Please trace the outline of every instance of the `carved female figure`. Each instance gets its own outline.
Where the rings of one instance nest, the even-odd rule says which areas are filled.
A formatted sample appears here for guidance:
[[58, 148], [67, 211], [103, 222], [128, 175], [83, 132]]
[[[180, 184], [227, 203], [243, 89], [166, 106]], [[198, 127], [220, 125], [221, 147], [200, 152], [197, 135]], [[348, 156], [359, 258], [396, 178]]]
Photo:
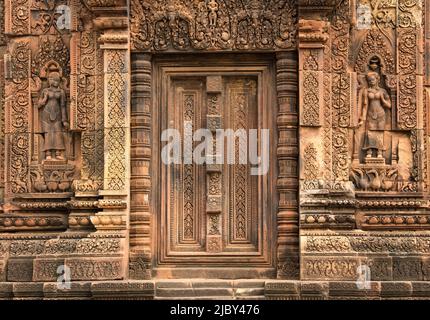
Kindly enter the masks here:
[[44, 142], [42, 150], [45, 152], [45, 159], [50, 160], [54, 159], [59, 160], [65, 160], [64, 151], [65, 151], [64, 132], [70, 127], [67, 119], [66, 102], [66, 95], [64, 90], [60, 87], [61, 81], [59, 73], [54, 72], [50, 74], [48, 79], [49, 87], [43, 90], [39, 100], [39, 107], [41, 110], [41, 125], [42, 133], [44, 133]]
[[384, 144], [383, 140], [386, 121], [386, 109], [391, 109], [391, 102], [387, 91], [379, 86], [380, 80], [378, 72], [369, 71], [366, 77], [368, 87], [363, 89], [361, 99], [362, 103], [361, 110], [361, 114], [359, 126], [365, 125], [365, 132], [363, 149], [366, 153], [366, 158], [371, 158], [373, 155], [373, 151], [375, 151], [377, 158], [383, 158]]

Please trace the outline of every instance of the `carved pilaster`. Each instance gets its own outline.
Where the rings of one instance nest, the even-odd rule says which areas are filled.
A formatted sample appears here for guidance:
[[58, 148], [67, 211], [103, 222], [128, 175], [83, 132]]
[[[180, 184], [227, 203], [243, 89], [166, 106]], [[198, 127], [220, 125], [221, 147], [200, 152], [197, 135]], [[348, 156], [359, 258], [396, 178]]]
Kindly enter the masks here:
[[99, 193], [104, 199], [99, 201], [99, 208], [104, 209], [91, 219], [97, 230], [109, 231], [120, 230], [125, 230], [127, 222], [127, 216], [130, 170], [129, 158], [130, 136], [129, 125], [130, 121], [129, 108], [129, 62], [128, 39], [127, 34], [116, 30], [107, 30], [99, 38], [104, 55], [104, 89], [105, 93], [104, 116], [104, 144], [105, 148], [104, 163], [104, 187]]
[[130, 259], [129, 272], [130, 278], [137, 279], [150, 278], [149, 267], [151, 259], [151, 220], [149, 204], [149, 200], [151, 185], [150, 171], [151, 151], [151, 71], [152, 66], [151, 61], [151, 55], [147, 54], [135, 54], [132, 59], [132, 90], [131, 113], [131, 183], [130, 190], [131, 194], [130, 209]]
[[4, 177], [5, 167], [4, 168], [5, 160], [5, 107], [4, 103], [5, 95], [5, 79], [4, 60], [4, 56], [6, 47], [5, 36], [5, 5], [4, 0], [0, 0], [0, 203], [3, 203], [4, 199], [5, 175]]
[[297, 1], [281, 1], [268, 5], [256, 0], [246, 2], [238, 1], [193, 1], [189, 0], [168, 2], [157, 0], [152, 1], [138, 0], [131, 0], [131, 18], [130, 20], [131, 42], [132, 50], [143, 51], [202, 51], [206, 50], [215, 51], [259, 51], [263, 50], [272, 51], [293, 50], [296, 46]]
[[280, 53], [277, 56], [277, 86], [279, 110], [277, 119], [279, 140], [277, 153], [279, 166], [278, 188], [279, 196], [278, 229], [278, 248], [277, 252], [278, 260], [278, 278], [296, 279], [299, 275], [299, 236], [298, 232], [299, 225], [298, 202], [298, 146], [298, 107], [297, 103], [298, 93], [298, 79], [297, 74], [298, 66], [298, 62], [296, 54], [292, 52]]
[[327, 25], [324, 21], [310, 20], [299, 20], [299, 55], [300, 99], [300, 130], [301, 144], [300, 148], [304, 163], [301, 167], [302, 171], [300, 177], [302, 182], [301, 187], [304, 191], [322, 188], [321, 183], [323, 170], [320, 170], [320, 163], [316, 160], [323, 157], [324, 151], [323, 145], [318, 140], [324, 133], [324, 109], [325, 105], [324, 94], [324, 50], [325, 44], [328, 39], [327, 29]]

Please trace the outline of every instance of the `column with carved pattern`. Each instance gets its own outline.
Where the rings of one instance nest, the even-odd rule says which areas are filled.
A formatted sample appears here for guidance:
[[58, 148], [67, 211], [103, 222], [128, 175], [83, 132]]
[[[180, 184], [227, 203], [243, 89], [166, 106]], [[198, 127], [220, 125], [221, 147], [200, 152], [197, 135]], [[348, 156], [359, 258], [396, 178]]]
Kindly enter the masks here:
[[[99, 201], [99, 207], [104, 210], [91, 219], [97, 230], [109, 231], [126, 229], [128, 204], [129, 176], [129, 146], [130, 142], [129, 127], [130, 120], [129, 109], [129, 62], [128, 39], [127, 33], [118, 30], [110, 31], [105, 32], [100, 38], [101, 47], [104, 51], [104, 63], [105, 107], [104, 113], [105, 117], [104, 131], [105, 141], [104, 189], [98, 193], [104, 198]], [[101, 23], [109, 23], [107, 20]]]
[[298, 231], [299, 225], [298, 202], [298, 117], [298, 107], [297, 103], [298, 93], [298, 78], [297, 74], [298, 64], [296, 52], [287, 52], [277, 54], [277, 78], [278, 108], [279, 108], [277, 121], [279, 138], [277, 154], [279, 167], [278, 188], [279, 196], [278, 229], [278, 248], [277, 252], [278, 260], [278, 277], [288, 279], [297, 279], [299, 275], [299, 235]]
[[130, 278], [135, 279], [146, 279], [150, 277], [151, 245], [151, 220], [149, 202], [151, 183], [150, 175], [151, 147], [151, 110], [151, 54], [135, 54], [132, 59], [132, 90], [131, 113], [131, 184], [130, 188], [131, 192], [130, 237], [130, 251], [129, 274]]

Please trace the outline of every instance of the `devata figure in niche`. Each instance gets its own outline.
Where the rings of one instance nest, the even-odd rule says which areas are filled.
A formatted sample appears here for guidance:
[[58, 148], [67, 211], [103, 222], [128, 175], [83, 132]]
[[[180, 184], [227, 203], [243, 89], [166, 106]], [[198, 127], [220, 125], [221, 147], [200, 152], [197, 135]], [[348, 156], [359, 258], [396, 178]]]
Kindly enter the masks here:
[[366, 158], [376, 157], [379, 158], [383, 158], [384, 144], [384, 135], [386, 120], [386, 109], [391, 109], [391, 104], [390, 97], [386, 90], [379, 87], [380, 78], [378, 73], [371, 71], [367, 74], [366, 80], [367, 78], [368, 87], [363, 89], [361, 99], [362, 103], [361, 108], [361, 115], [359, 125], [360, 128], [365, 123], [365, 132], [363, 149], [366, 153]]
[[41, 127], [44, 138], [43, 150], [46, 160], [65, 160], [65, 149], [64, 132], [70, 127], [67, 119], [66, 96], [65, 92], [61, 87], [61, 79], [60, 74], [56, 72], [52, 72], [48, 79], [49, 87], [44, 89], [39, 100], [39, 107], [41, 110]]

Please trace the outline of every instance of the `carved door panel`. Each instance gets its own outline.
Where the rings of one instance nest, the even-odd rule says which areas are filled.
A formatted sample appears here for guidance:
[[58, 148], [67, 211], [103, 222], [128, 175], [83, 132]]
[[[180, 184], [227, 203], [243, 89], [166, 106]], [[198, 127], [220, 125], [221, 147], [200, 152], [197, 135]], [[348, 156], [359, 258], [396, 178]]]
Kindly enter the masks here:
[[[273, 256], [271, 252], [273, 221], [271, 202], [267, 200], [270, 184], [270, 175], [263, 176], [251, 175], [251, 170], [256, 164], [251, 164], [248, 155], [250, 139], [249, 130], [266, 128], [271, 115], [266, 108], [271, 90], [263, 86], [264, 79], [270, 81], [270, 73], [267, 67], [205, 68], [163, 67], [159, 68], [160, 89], [157, 109], [160, 116], [160, 132], [166, 134], [166, 129], [172, 129], [160, 146], [160, 214], [158, 222], [158, 250], [157, 270], [165, 268], [183, 269], [188, 267], [211, 268], [224, 268], [223, 274], [231, 273], [233, 269], [262, 267], [263, 273], [273, 269]], [[224, 146], [217, 149], [217, 129], [231, 129], [230, 133], [245, 133], [246, 148], [240, 148], [241, 139], [231, 136], [232, 145], [228, 146], [228, 138], [224, 138]], [[195, 157], [206, 153], [200, 147], [212, 137], [214, 142], [213, 148], [200, 161]], [[180, 145], [172, 148], [171, 138], [180, 138]], [[205, 138], [195, 136], [198, 129], [205, 129]], [[262, 144], [257, 143], [260, 156]], [[185, 276], [200, 276], [198, 273]]]

